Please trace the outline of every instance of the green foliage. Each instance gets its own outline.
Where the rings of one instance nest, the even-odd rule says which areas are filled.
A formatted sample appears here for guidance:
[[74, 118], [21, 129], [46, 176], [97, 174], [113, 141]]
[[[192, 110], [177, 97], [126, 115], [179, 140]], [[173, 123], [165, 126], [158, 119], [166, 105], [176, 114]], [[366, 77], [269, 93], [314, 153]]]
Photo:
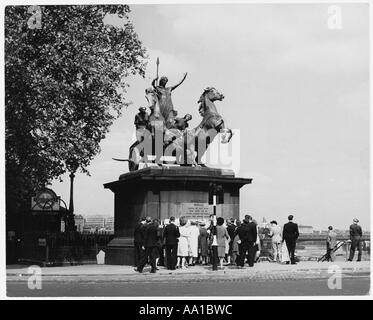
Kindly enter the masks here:
[[[67, 171], [81, 170], [88, 173], [86, 168], [94, 157], [100, 150], [99, 143], [105, 136], [114, 120], [121, 114], [122, 107], [128, 104], [124, 97], [128, 86], [125, 81], [126, 77], [137, 74], [144, 76], [146, 55], [145, 50], [137, 36], [128, 15], [130, 11], [127, 5], [100, 5], [94, 6], [41, 6], [41, 28], [30, 28], [28, 22], [32, 14], [28, 12], [28, 6], [7, 6], [5, 14], [5, 36], [6, 162], [7, 204], [29, 196], [37, 189], [47, 184]], [[114, 26], [103, 23], [107, 14], [118, 15], [123, 21], [123, 26]]]

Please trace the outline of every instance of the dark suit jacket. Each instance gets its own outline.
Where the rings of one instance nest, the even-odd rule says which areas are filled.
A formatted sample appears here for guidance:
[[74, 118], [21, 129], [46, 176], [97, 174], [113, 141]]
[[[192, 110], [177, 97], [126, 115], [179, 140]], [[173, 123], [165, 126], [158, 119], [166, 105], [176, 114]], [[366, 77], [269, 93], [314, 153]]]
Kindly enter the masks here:
[[145, 236], [145, 225], [141, 223], [139, 223], [135, 226], [134, 233], [134, 243], [137, 243], [141, 245], [143, 244]]
[[296, 241], [299, 236], [299, 232], [297, 223], [289, 222], [285, 224], [283, 228], [283, 239], [289, 241]]
[[255, 223], [254, 222], [246, 223], [244, 222], [237, 230], [238, 235], [241, 241], [241, 244], [247, 244], [256, 242], [257, 238], [257, 227]]
[[158, 226], [157, 226], [152, 223], [150, 224], [148, 224], [145, 229], [146, 230], [145, 232], [144, 247], [155, 247], [158, 245], [159, 237]]
[[164, 228], [163, 237], [165, 240], [165, 244], [168, 245], [174, 245], [178, 243], [178, 239], [180, 236], [179, 228], [175, 225], [175, 224], [171, 223]]
[[227, 227], [227, 229], [229, 236], [231, 240], [232, 242], [235, 236], [236, 230], [237, 227], [234, 224], [230, 223], [229, 223]]
[[358, 236], [362, 237], [362, 231], [361, 226], [360, 226], [356, 224], [352, 224], [351, 226], [350, 224], [350, 238], [352, 238]]

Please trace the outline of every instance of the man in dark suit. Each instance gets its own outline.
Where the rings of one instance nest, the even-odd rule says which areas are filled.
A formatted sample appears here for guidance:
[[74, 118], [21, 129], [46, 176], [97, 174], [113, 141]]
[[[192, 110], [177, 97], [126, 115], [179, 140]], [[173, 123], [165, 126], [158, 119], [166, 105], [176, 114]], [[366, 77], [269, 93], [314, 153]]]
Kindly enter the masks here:
[[141, 218], [141, 219], [137, 224], [135, 227], [134, 232], [134, 249], [135, 267], [138, 267], [140, 261], [144, 252], [142, 248], [144, 243], [145, 233], [145, 226], [146, 220], [145, 218]]
[[239, 261], [238, 266], [243, 269], [245, 258], [247, 252], [248, 258], [249, 267], [253, 267], [254, 263], [255, 251], [254, 247], [257, 237], [257, 226], [253, 221], [251, 216], [246, 215], [243, 223], [237, 230], [238, 235], [240, 240], [239, 253]]
[[362, 250], [361, 245], [362, 230], [361, 226], [358, 225], [359, 221], [359, 220], [355, 218], [352, 225], [350, 225], [350, 236], [351, 244], [350, 253], [348, 261], [352, 261], [354, 257], [355, 251], [357, 248], [358, 252], [358, 256], [357, 261], [361, 261]]
[[[290, 258], [291, 264], [296, 264], [295, 260], [295, 256], [296, 240], [298, 239], [299, 235], [298, 225], [292, 221], [293, 219], [293, 215], [289, 215], [288, 218], [289, 222], [284, 225], [283, 230], [283, 241], [285, 241], [288, 249]], [[288, 261], [287, 264], [289, 263]]]
[[163, 237], [165, 240], [166, 257], [167, 267], [168, 270], [176, 270], [177, 255], [178, 239], [180, 236], [179, 228], [175, 225], [175, 217], [171, 216], [169, 220], [171, 222], [164, 228]]
[[141, 273], [147, 262], [150, 261], [151, 269], [151, 273], [156, 273], [156, 259], [158, 256], [158, 248], [159, 232], [158, 234], [159, 221], [156, 219], [154, 219], [153, 223], [149, 223], [146, 227], [144, 242], [143, 249], [144, 247], [145, 252], [137, 269], [137, 271]]
[[229, 218], [231, 219], [227, 220], [227, 231], [230, 238], [229, 245], [228, 260], [228, 264], [231, 264], [232, 250], [234, 237], [235, 237], [237, 227], [236, 227], [234, 218]]

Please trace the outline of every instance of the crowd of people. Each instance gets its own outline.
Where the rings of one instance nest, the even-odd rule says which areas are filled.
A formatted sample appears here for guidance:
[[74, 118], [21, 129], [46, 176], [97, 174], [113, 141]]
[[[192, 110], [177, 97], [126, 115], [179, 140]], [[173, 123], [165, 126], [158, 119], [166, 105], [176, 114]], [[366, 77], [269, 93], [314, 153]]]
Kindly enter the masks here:
[[[226, 265], [234, 265], [242, 269], [246, 263], [252, 268], [260, 253], [260, 244], [258, 226], [251, 216], [247, 215], [242, 221], [211, 216], [208, 223], [189, 220], [185, 217], [181, 217], [177, 224], [175, 217], [170, 217], [161, 223], [158, 219], [144, 218], [136, 225], [134, 232], [135, 260], [136, 271], [142, 272], [148, 262], [151, 266], [151, 272], [155, 273], [159, 266], [164, 266], [171, 271], [179, 268], [184, 269], [198, 264], [205, 265], [216, 263], [222, 268]], [[297, 225], [293, 228], [290, 226], [284, 225], [284, 239], [281, 235], [281, 228], [276, 227], [277, 223], [272, 220], [271, 236], [273, 240], [276, 260], [280, 262], [280, 243], [285, 239], [289, 249], [289, 253], [293, 264], [295, 244], [291, 241], [299, 236]], [[214, 246], [217, 252], [214, 256]]]
[[[261, 250], [261, 243], [259, 237], [259, 226], [249, 214], [241, 221], [232, 218], [228, 219], [211, 215], [208, 222], [189, 220], [185, 217], [181, 217], [178, 222], [173, 216], [161, 223], [158, 219], [144, 218], [136, 225], [134, 232], [135, 260], [135, 270], [141, 273], [146, 264], [150, 264], [152, 273], [156, 273], [158, 266], [164, 266], [169, 270], [184, 269], [198, 264], [202, 265], [215, 264], [222, 268], [226, 265], [235, 266], [239, 268], [244, 268], [246, 262], [250, 268], [258, 261]], [[289, 215], [287, 223], [282, 227], [275, 220], [271, 221], [268, 236], [271, 240], [272, 245], [271, 256], [271, 261], [279, 263], [293, 264], [297, 263], [295, 255], [296, 242], [299, 236], [298, 225], [293, 222], [293, 215]], [[359, 243], [362, 236], [362, 232], [357, 219], [354, 219], [354, 224], [350, 226], [351, 244], [350, 262], [352, 260], [356, 249], [358, 250], [358, 261], [361, 261], [361, 247]], [[328, 261], [334, 261], [335, 257], [333, 250], [336, 244], [337, 235], [330, 225], [326, 239], [327, 247]]]

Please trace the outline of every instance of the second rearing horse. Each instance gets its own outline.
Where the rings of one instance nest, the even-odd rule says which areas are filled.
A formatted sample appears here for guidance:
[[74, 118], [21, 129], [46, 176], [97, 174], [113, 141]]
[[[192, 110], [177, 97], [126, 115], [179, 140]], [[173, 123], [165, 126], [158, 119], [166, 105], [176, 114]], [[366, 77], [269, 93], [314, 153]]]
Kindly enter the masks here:
[[[186, 130], [183, 136], [179, 137], [173, 141], [173, 145], [178, 152], [176, 153], [181, 154], [183, 150], [186, 146], [186, 155], [184, 152], [184, 164], [186, 160], [189, 165], [199, 165], [203, 166], [201, 159], [205, 153], [210, 143], [212, 143], [218, 133], [222, 133], [222, 143], [228, 143], [232, 137], [232, 133], [231, 129], [225, 128], [224, 120], [218, 112], [214, 102], [217, 101], [222, 101], [225, 96], [213, 87], [208, 87], [203, 92], [198, 102], [199, 104], [199, 112], [202, 117], [202, 120], [198, 126], [191, 130]], [[177, 163], [182, 164], [183, 162], [181, 157], [177, 158]]]

